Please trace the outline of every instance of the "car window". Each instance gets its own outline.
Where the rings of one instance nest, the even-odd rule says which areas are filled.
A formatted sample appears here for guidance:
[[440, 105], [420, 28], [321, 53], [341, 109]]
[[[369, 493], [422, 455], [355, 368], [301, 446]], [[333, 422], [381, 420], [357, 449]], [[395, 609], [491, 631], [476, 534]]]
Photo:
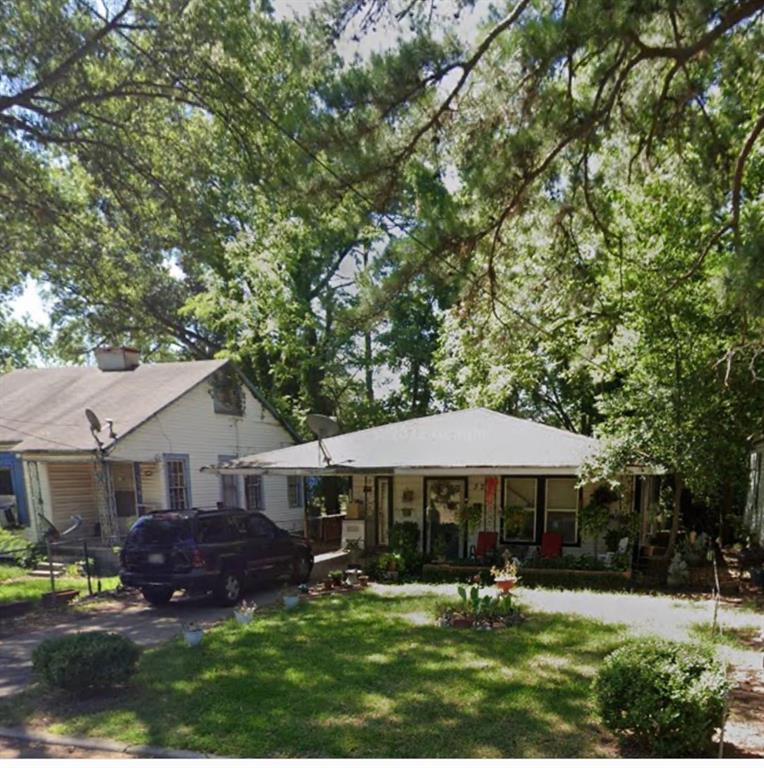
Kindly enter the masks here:
[[256, 515], [249, 518], [248, 527], [250, 536], [261, 537], [267, 537], [272, 538], [275, 534], [275, 528], [272, 523], [263, 517]]
[[171, 547], [192, 537], [188, 520], [174, 516], [160, 517], [146, 516], [138, 519], [129, 531], [126, 542], [127, 546], [146, 546]]
[[231, 534], [226, 517], [222, 515], [217, 515], [198, 519], [199, 539], [201, 543], [218, 543], [230, 540]]
[[247, 519], [243, 516], [232, 516], [229, 520], [232, 531], [237, 538], [245, 538], [248, 534], [248, 530]]

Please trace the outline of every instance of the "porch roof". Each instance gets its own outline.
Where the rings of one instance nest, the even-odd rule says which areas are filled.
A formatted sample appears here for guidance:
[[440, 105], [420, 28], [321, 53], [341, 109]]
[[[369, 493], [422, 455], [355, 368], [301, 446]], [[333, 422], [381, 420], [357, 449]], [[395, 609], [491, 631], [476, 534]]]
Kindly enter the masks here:
[[552, 474], [575, 473], [585, 459], [596, 451], [598, 443], [595, 439], [482, 408], [474, 408], [399, 422], [335, 436], [322, 441], [331, 461], [326, 463], [317, 441], [247, 456], [233, 461], [202, 469], [222, 474], [340, 475], [362, 473], [419, 474], [442, 474], [452, 471], [462, 474], [467, 470], [472, 474], [518, 473], [525, 470]]

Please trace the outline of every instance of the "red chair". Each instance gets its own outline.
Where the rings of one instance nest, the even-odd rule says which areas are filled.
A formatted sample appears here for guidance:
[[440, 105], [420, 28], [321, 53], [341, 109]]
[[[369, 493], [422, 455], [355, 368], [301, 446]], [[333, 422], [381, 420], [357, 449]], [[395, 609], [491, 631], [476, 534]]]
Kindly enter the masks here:
[[559, 557], [562, 552], [562, 547], [563, 539], [562, 534], [555, 532], [545, 532], [542, 536], [540, 553], [542, 558], [550, 558]]
[[498, 542], [498, 532], [479, 531], [478, 534], [475, 550], [475, 557], [478, 559], [482, 559], [496, 550]]

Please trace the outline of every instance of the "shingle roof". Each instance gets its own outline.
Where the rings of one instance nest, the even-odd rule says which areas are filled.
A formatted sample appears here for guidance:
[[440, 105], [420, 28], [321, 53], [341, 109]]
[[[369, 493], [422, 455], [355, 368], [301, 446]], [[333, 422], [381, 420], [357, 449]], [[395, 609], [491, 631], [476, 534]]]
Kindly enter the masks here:
[[450, 469], [513, 469], [524, 468], [575, 469], [598, 448], [595, 439], [482, 408], [474, 408], [400, 422], [335, 436], [322, 441], [332, 460], [330, 468], [322, 461], [317, 441], [241, 458], [226, 465], [223, 471], [252, 470], [287, 474], [291, 471], [304, 473], [392, 471]]
[[[15, 370], [0, 377], [0, 444], [11, 443], [13, 451], [92, 451], [95, 446], [84, 411], [91, 408], [105, 425], [105, 419], [114, 419], [114, 429], [118, 436], [123, 436], [226, 364], [226, 360], [199, 361], [143, 364], [131, 371], [116, 371], [104, 372], [94, 367], [76, 367]], [[107, 429], [99, 436], [108, 445]]]

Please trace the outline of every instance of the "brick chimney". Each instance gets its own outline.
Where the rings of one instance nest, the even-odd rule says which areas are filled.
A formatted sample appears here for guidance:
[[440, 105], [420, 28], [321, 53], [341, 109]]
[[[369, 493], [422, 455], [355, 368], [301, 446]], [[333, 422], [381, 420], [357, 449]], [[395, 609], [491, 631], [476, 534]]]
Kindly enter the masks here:
[[140, 365], [140, 351], [134, 348], [125, 346], [106, 346], [95, 349], [95, 355], [97, 365], [100, 370], [105, 372], [122, 371], [132, 371]]

